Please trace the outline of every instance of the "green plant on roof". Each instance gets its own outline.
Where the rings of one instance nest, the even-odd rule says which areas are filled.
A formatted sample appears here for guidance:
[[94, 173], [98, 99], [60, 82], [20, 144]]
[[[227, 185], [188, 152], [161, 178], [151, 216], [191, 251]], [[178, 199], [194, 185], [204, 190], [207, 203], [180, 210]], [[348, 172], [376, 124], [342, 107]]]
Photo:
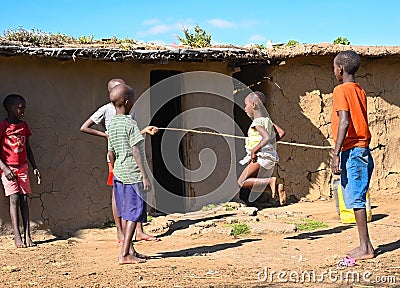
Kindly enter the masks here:
[[82, 44], [92, 44], [94, 41], [94, 36], [92, 35], [88, 36], [81, 36], [78, 38], [78, 42]]
[[295, 46], [299, 45], [299, 42], [295, 40], [289, 40], [286, 45], [287, 46]]
[[204, 206], [203, 206], [201, 210], [204, 211], [208, 211], [213, 209], [217, 207], [215, 204], [208, 204]]
[[196, 25], [194, 28], [194, 33], [189, 32], [189, 31], [188, 27], [183, 29], [184, 37], [181, 37], [177, 36], [178, 39], [182, 44], [187, 45], [191, 47], [198, 48], [210, 47], [211, 45], [211, 35], [209, 34], [203, 29]]
[[263, 44], [255, 44], [256, 47], [261, 50], [266, 50], [267, 48], [267, 46]]
[[340, 37], [336, 38], [333, 42], [333, 44], [339, 44], [346, 45], [350, 45], [350, 41], [347, 38], [343, 37]]
[[17, 28], [19, 29], [8, 29], [4, 31], [4, 35], [7, 41], [17, 41], [23, 43], [29, 43], [33, 44], [37, 46], [40, 45], [41, 40], [47, 36], [44, 32], [43, 34], [40, 30], [31, 29], [33, 30], [27, 30], [21, 27]]
[[136, 40], [128, 38], [123, 39], [119, 41], [119, 46], [121, 49], [130, 50], [135, 48], [137, 43]]
[[38, 29], [27, 30], [22, 27], [15, 29], [8, 29], [3, 32], [4, 38], [9, 41], [15, 41], [23, 43], [30, 43], [36, 46], [49, 45], [57, 45], [74, 42], [75, 40], [74, 38], [61, 33], [53, 34], [44, 32]]
[[231, 236], [237, 236], [249, 233], [250, 231], [250, 227], [245, 223], [234, 223], [236, 224], [231, 224], [232, 229], [230, 233]]
[[312, 219], [301, 219], [300, 222], [293, 223], [291, 224], [295, 224], [298, 230], [309, 231], [315, 230], [323, 228], [327, 228], [328, 226], [326, 223], [318, 221], [316, 221]]
[[135, 40], [131, 38], [126, 37], [126, 38], [121, 40], [122, 43], [127, 43], [136, 44], [137, 43], [136, 40]]

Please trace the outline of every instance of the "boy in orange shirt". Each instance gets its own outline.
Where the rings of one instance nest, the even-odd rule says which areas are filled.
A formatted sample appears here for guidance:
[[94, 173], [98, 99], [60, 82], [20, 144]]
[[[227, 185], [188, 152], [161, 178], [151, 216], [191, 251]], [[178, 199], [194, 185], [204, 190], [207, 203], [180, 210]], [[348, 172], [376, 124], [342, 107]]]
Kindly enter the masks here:
[[366, 94], [362, 87], [356, 82], [354, 76], [360, 65], [360, 58], [358, 54], [353, 51], [343, 51], [336, 56], [333, 62], [333, 68], [336, 78], [341, 84], [336, 87], [333, 92], [332, 123], [332, 134], [335, 144], [331, 166], [333, 174], [340, 175], [343, 196], [346, 208], [354, 210], [355, 217], [360, 240], [360, 246], [348, 252], [348, 256], [343, 259], [349, 266], [355, 265], [355, 260], [362, 260], [374, 258], [374, 249], [370, 240], [367, 224], [366, 209], [366, 195], [374, 166], [373, 160], [370, 153], [369, 146], [371, 138], [367, 116], [367, 99]]

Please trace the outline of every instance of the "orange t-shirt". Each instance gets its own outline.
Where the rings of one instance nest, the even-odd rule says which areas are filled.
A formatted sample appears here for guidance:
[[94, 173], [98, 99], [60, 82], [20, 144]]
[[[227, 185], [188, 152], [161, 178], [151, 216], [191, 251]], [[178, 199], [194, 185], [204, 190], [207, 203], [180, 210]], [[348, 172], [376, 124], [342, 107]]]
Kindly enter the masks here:
[[339, 120], [338, 111], [349, 111], [349, 125], [347, 133], [342, 146], [342, 151], [344, 151], [354, 147], [366, 147], [370, 144], [371, 135], [369, 129], [367, 115], [367, 100], [366, 93], [358, 83], [348, 82], [336, 86], [333, 92], [332, 123], [332, 134], [335, 144], [338, 132]]

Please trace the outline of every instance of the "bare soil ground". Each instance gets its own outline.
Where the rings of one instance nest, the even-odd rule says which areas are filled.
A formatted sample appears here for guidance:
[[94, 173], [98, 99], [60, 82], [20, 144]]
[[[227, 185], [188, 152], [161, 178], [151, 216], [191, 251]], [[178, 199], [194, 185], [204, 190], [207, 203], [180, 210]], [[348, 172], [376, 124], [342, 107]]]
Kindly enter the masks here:
[[[59, 239], [44, 231], [35, 231], [33, 238], [39, 246], [33, 248], [15, 249], [12, 236], [0, 236], [0, 265], [1, 287], [265, 287], [400, 287], [400, 212], [398, 208], [399, 193], [372, 200], [373, 208], [373, 220], [369, 225], [372, 240], [377, 252], [377, 257], [367, 261], [358, 261], [356, 266], [341, 270], [337, 268], [337, 263], [346, 252], [358, 245], [358, 236], [356, 226], [342, 224], [336, 212], [334, 200], [297, 203], [282, 207], [266, 208], [258, 212], [257, 216], [240, 215], [236, 210], [226, 211], [220, 207], [210, 211], [164, 217], [155, 217], [145, 229], [159, 235], [162, 241], [158, 242], [135, 242], [136, 251], [155, 257], [142, 264], [128, 265], [118, 265], [117, 257], [120, 249], [116, 240], [115, 228], [81, 230], [76, 236], [66, 239]], [[256, 228], [265, 225], [291, 223], [302, 217], [325, 222], [328, 228], [311, 231], [303, 231], [280, 233]], [[235, 221], [234, 217], [249, 223], [253, 232], [248, 234], [235, 237], [229, 235], [230, 228], [226, 223]]]

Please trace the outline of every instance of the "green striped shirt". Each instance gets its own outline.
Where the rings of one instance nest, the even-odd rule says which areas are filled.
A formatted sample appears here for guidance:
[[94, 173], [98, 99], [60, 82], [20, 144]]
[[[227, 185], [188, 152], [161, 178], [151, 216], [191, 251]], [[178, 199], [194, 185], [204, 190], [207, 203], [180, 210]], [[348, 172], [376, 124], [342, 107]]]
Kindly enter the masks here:
[[142, 176], [132, 152], [132, 147], [137, 145], [143, 158], [144, 153], [143, 145], [144, 139], [137, 125], [136, 121], [131, 119], [128, 115], [115, 114], [108, 128], [108, 150], [113, 152], [115, 156], [114, 170], [113, 172], [115, 177], [124, 184], [134, 184], [142, 181]]

